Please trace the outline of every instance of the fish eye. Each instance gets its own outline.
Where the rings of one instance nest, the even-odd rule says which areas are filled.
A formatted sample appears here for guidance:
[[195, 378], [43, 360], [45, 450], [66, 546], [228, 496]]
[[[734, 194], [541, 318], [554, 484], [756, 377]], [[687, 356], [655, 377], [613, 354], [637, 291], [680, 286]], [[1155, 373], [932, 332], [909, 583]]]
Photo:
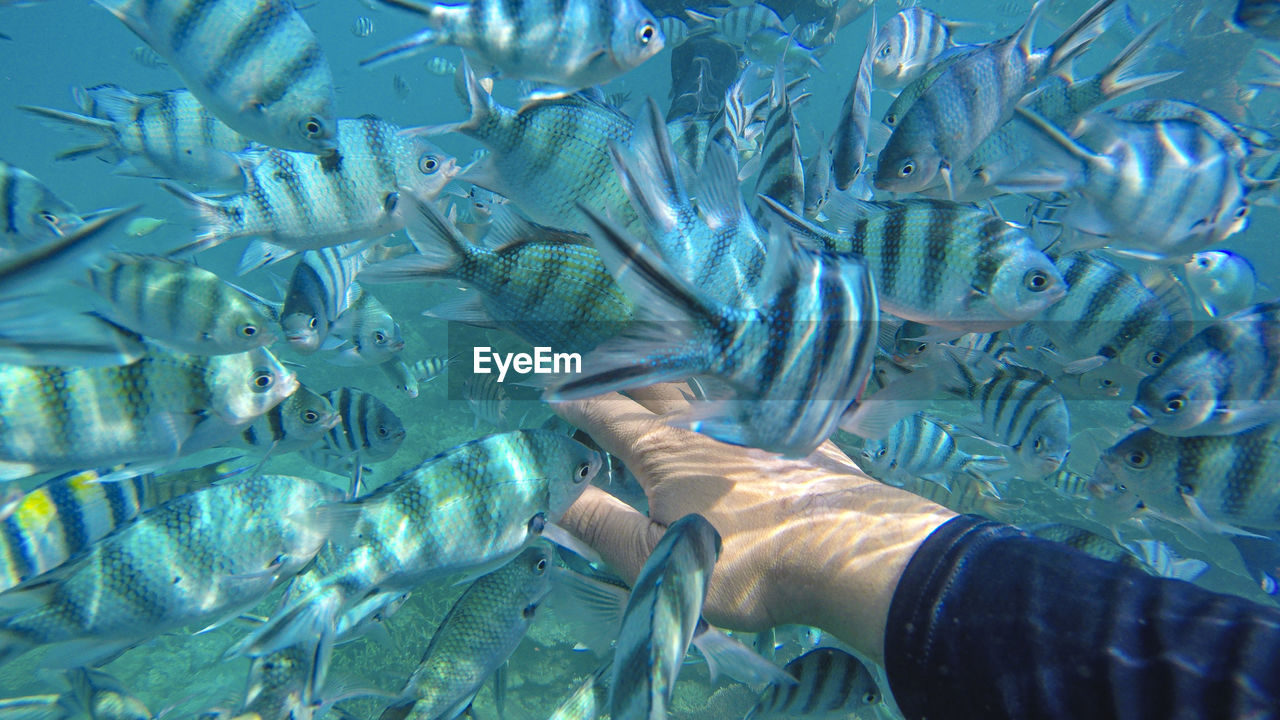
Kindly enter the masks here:
[[646, 22], [638, 28], [637, 38], [642, 45], [647, 45], [652, 41], [656, 33], [656, 28], [650, 23]]
[[263, 370], [258, 370], [252, 378], [252, 385], [258, 390], [265, 390], [270, 388], [274, 383], [274, 377], [269, 371]]
[[915, 166], [913, 162], [908, 161], [899, 169], [898, 173], [899, 177], [907, 177], [911, 175], [915, 170]]
[[320, 416], [316, 411], [312, 410], [307, 410], [302, 416], [304, 423], [309, 424], [313, 424], [318, 421]]
[[317, 318], [313, 316], [310, 319], [308, 324], [311, 329], [316, 328], [317, 324]]
[[1242, 206], [1236, 210], [1235, 215], [1236, 219], [1241, 219], [1245, 217], [1248, 213], [1248, 206]]
[[1045, 441], [1043, 437], [1037, 437], [1033, 444], [1033, 452], [1039, 453], [1043, 452], [1045, 448]]
[[39, 211], [39, 217], [47, 223], [55, 226], [58, 224], [59, 220], [58, 216], [52, 212], [47, 210]]
[[245, 325], [240, 328], [240, 334], [248, 339], [257, 335], [258, 331], [257, 327], [253, 325]]
[[1107, 388], [1111, 387], [1116, 383], [1110, 378], [1100, 378], [1099, 383], [1100, 387]]
[[389, 428], [384, 425], [379, 425], [375, 433], [381, 438], [385, 438], [389, 436], [390, 432]]
[[1041, 292], [1047, 289], [1050, 284], [1050, 277], [1042, 270], [1034, 269], [1027, 272], [1024, 278], [1024, 286], [1032, 292]]
[[440, 164], [439, 159], [434, 155], [426, 154], [420, 157], [418, 165], [420, 171], [425, 174], [432, 174], [436, 172]]
[[1127, 486], [1119, 483], [1114, 486], [1115, 491], [1122, 494], [1127, 492]]
[[1180, 411], [1185, 406], [1186, 402], [1185, 396], [1175, 393], [1166, 397], [1163, 409], [1166, 414], [1174, 414]]
[[383, 206], [384, 212], [389, 213], [393, 213], [398, 205], [398, 199], [399, 195], [398, 192], [390, 192], [384, 197]]
[[528, 605], [523, 609], [522, 613], [523, 617], [527, 619], [533, 617], [536, 611], [537, 607], [536, 605]]
[[1148, 363], [1153, 366], [1159, 366], [1164, 362], [1165, 356], [1160, 350], [1153, 350], [1148, 352], [1145, 358]]
[[882, 46], [878, 53], [879, 57], [885, 58], [889, 56], [892, 50], [892, 46], [886, 43], [884, 46]]
[[575, 483], [585, 481], [590, 475], [590, 463], [586, 462], [579, 465], [575, 473]]
[[892, 126], [896, 124], [896, 114], [890, 113], [885, 116], [884, 121], [888, 125]]
[[306, 137], [312, 139], [318, 138], [324, 133], [325, 127], [324, 123], [321, 119], [314, 116], [311, 116], [300, 122], [300, 127]]
[[873, 704], [878, 702], [878, 694], [873, 692], [868, 692], [863, 695], [862, 699], [864, 704]]
[[875, 452], [875, 457], [878, 459], [884, 457], [886, 453], [886, 448], [882, 448]]
[[548, 563], [546, 558], [540, 558], [535, 565], [535, 570], [539, 573], [543, 572], [547, 569]]
[[381, 331], [375, 331], [374, 336], [374, 340], [376, 344], [382, 344], [386, 342], [387, 338], [385, 334]]
[[1124, 462], [1131, 467], [1136, 468], [1145, 468], [1150, 462], [1150, 456], [1146, 451], [1140, 450], [1132, 450], [1124, 457]]

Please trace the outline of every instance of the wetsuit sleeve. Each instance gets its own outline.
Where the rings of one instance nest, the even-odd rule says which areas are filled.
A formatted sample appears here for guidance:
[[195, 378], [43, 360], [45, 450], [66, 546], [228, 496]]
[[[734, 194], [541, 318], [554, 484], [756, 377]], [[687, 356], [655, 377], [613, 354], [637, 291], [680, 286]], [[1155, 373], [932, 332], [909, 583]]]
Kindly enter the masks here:
[[1062, 545], [1031, 537], [1013, 527], [963, 515], [939, 527], [917, 550], [903, 575], [891, 604], [886, 639], [886, 669], [893, 694], [908, 720], [1091, 719], [1280, 718], [1280, 610], [1094, 558]]

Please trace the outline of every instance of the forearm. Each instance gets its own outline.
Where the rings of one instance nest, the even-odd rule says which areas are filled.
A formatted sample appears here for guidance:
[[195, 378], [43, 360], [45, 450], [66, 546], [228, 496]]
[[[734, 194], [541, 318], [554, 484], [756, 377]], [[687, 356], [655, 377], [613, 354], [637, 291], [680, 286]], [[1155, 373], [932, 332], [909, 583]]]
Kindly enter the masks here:
[[1274, 717], [1280, 704], [1280, 611], [1092, 558], [1060, 545], [1026, 536], [1010, 526], [965, 517], [943, 526], [921, 546], [903, 574], [889, 612], [885, 665], [893, 691], [906, 717], [936, 720], [979, 718], [1221, 718]]

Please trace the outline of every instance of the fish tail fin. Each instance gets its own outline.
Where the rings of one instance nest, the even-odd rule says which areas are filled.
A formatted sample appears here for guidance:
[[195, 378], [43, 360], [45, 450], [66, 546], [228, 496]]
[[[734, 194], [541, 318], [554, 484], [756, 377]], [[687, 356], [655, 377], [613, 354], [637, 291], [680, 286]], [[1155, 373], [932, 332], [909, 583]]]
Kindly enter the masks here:
[[112, 121], [105, 119], [87, 116], [82, 114], [37, 106], [21, 105], [19, 109], [45, 119], [51, 120], [78, 128], [115, 135], [115, 127]]
[[1100, 89], [1104, 97], [1109, 99], [1163, 82], [1179, 75], [1181, 71], [1162, 72], [1139, 75], [1135, 74], [1137, 65], [1151, 47], [1150, 41], [1153, 36], [1165, 23], [1163, 19], [1152, 25], [1132, 40], [1100, 75]]
[[400, 131], [407, 135], [425, 135], [429, 136], [457, 132], [462, 133], [482, 127], [495, 112], [496, 104], [488, 88], [476, 74], [464, 57], [458, 71], [458, 83], [457, 90], [469, 107], [470, 118], [460, 122], [410, 128]]
[[161, 184], [163, 188], [175, 196], [197, 214], [206, 225], [193, 241], [170, 252], [170, 256], [195, 253], [215, 247], [221, 244], [235, 235], [235, 229], [242, 220], [242, 213], [239, 209], [219, 201], [201, 196], [173, 183], [166, 182]]
[[[1083, 14], [1050, 45], [1047, 67], [1048, 72], [1053, 72], [1059, 67], [1084, 51], [1101, 35], [1109, 23], [1112, 7], [1117, 0], [1099, 0]], [[1037, 3], [1037, 7], [1041, 7], [1044, 3]]]
[[552, 386], [547, 395], [550, 401], [577, 399], [601, 393], [684, 379], [692, 375], [711, 374], [714, 363], [714, 338], [709, 334], [714, 324], [733, 321], [726, 308], [703, 298], [646, 246], [592, 209], [579, 204], [579, 210], [593, 227], [592, 236], [604, 262], [635, 304], [640, 318], [620, 336], [597, 348], [584, 363], [584, 371]]

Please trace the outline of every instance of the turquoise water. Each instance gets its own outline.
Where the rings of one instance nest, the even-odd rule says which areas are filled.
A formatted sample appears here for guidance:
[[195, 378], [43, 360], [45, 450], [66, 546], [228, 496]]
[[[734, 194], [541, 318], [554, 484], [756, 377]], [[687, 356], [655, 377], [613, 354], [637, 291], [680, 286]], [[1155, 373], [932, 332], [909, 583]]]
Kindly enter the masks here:
[[[142, 42], [102, 8], [80, 0], [52, 0], [22, 7], [0, 6], [0, 31], [12, 38], [0, 44], [0, 157], [32, 173], [80, 211], [142, 203], [141, 214], [169, 221], [146, 238], [121, 238], [120, 249], [142, 252], [187, 241], [198, 225], [176, 200], [151, 181], [113, 176], [110, 166], [92, 158], [57, 163], [52, 154], [83, 139], [47, 126], [14, 108], [19, 104], [71, 109], [68, 89], [110, 82], [139, 93], [180, 86], [172, 70], [141, 66], [132, 55]], [[417, 21], [393, 10], [369, 7], [358, 0], [318, 0], [301, 11], [319, 37], [335, 75], [339, 118], [373, 113], [402, 127], [460, 121], [466, 114], [449, 77], [432, 74], [424, 65], [435, 55], [459, 63], [461, 51], [448, 47], [367, 71], [356, 62], [418, 28]], [[220, 660], [223, 650], [245, 631], [233, 623], [199, 636], [167, 634], [126, 653], [106, 667], [154, 711], [177, 705], [168, 717], [187, 717], [209, 707], [235, 707], [243, 697], [247, 660]], [[304, 385], [321, 392], [346, 385], [373, 392], [404, 420], [408, 438], [393, 459], [376, 465], [372, 484], [382, 483], [436, 453], [495, 430], [474, 420], [460, 389], [466, 372], [454, 371], [423, 386], [417, 399], [398, 394], [378, 368], [339, 368], [283, 351], [280, 356], [305, 364], [296, 370]], [[1172, 35], [1161, 49], [1161, 66], [1186, 70], [1184, 76], [1152, 93], [1195, 99], [1232, 119], [1269, 127], [1280, 107], [1266, 89], [1253, 98], [1239, 79], [1256, 75], [1257, 61], [1248, 54], [1254, 39], [1202, 20], [1195, 31], [1185, 29], [1201, 3], [1184, 3], [1173, 8]], [[337, 648], [327, 684], [330, 694], [366, 688], [395, 693], [418, 661], [438, 622], [464, 587], [447, 583], [420, 590], [387, 624], [389, 639], [364, 638]], [[599, 663], [552, 603], [512, 658], [506, 715], [507, 720], [544, 717]], [[450, 295], [450, 288], [391, 285], [372, 288], [402, 325], [407, 362], [496, 338], [485, 331], [456, 329], [419, 313]], [[814, 94], [797, 109], [804, 140], [814, 131], [829, 133], [860, 58], [870, 16], [865, 14], [844, 28], [809, 85]], [[691, 661], [682, 673], [671, 715], [678, 718], [740, 718], [756, 700], [752, 689], [724, 680], [710, 684], [704, 664]], [[1213, 560], [1214, 567], [1197, 581], [1208, 587], [1271, 602], [1242, 571], [1225, 539], [1161, 530], [1156, 534], [1187, 556]], [[1257, 299], [1269, 298], [1280, 285], [1280, 259], [1269, 251], [1277, 225], [1275, 207], [1256, 205], [1248, 228], [1218, 247], [1239, 252], [1252, 261], [1264, 286]], [[1029, 2], [924, 2], [949, 17], [977, 24], [957, 32], [961, 40], [979, 41], [1010, 33], [1024, 19]], [[1082, 522], [1078, 504], [1037, 487], [1021, 487], [1009, 499], [1023, 505], [999, 511], [999, 519], [1029, 524], [1067, 518]], [[626, 111], [636, 113], [641, 99], [653, 95], [664, 108], [670, 82], [668, 50], [605, 88], [631, 94]], [[45, 652], [38, 649], [0, 669], [0, 698], [45, 692], [58, 687], [56, 676], [39, 669]], [[1075, 403], [1071, 408], [1074, 428], [1124, 429], [1124, 405]], [[550, 414], [531, 388], [515, 387], [509, 417], [534, 427]], [[268, 297], [277, 297], [292, 265], [287, 263], [243, 277], [243, 285]], [[242, 240], [201, 255], [200, 265], [232, 278]], [[1053, 1], [1049, 6], [1043, 38], [1063, 27], [1091, 3]], [[1106, 36], [1079, 64], [1083, 75], [1113, 55], [1132, 35]], [[1107, 444], [1083, 438], [1074, 445], [1069, 467], [1086, 474]], [[466, 163], [479, 145], [454, 134], [434, 141]], [[296, 458], [271, 458], [267, 471], [314, 476], [319, 472]], [[1132, 2], [1132, 16], [1144, 25], [1166, 14], [1163, 2]], [[356, 717], [377, 717], [381, 701], [357, 700], [344, 704]], [[477, 718], [497, 717], [490, 690], [482, 690], [476, 701]], [[351, 30], [359, 17], [372, 19], [373, 33], [360, 38]], [[873, 98], [873, 118], [879, 118], [891, 98], [880, 91]], [[1207, 3], [1212, 16], [1226, 18], [1234, 3]], [[780, 664], [805, 649], [793, 642], [778, 653]], [[276, 591], [255, 612], [269, 614], [280, 594]], [[1012, 214], [1026, 202], [1005, 199], [1000, 206]], [[878, 10], [882, 21], [897, 7], [882, 1]], [[511, 87], [500, 87], [498, 97], [513, 103]], [[1242, 68], [1229, 67], [1236, 56], [1249, 58]], [[344, 478], [327, 476], [336, 486], [345, 487]], [[962, 511], [992, 511], [989, 507], [962, 507]]]

